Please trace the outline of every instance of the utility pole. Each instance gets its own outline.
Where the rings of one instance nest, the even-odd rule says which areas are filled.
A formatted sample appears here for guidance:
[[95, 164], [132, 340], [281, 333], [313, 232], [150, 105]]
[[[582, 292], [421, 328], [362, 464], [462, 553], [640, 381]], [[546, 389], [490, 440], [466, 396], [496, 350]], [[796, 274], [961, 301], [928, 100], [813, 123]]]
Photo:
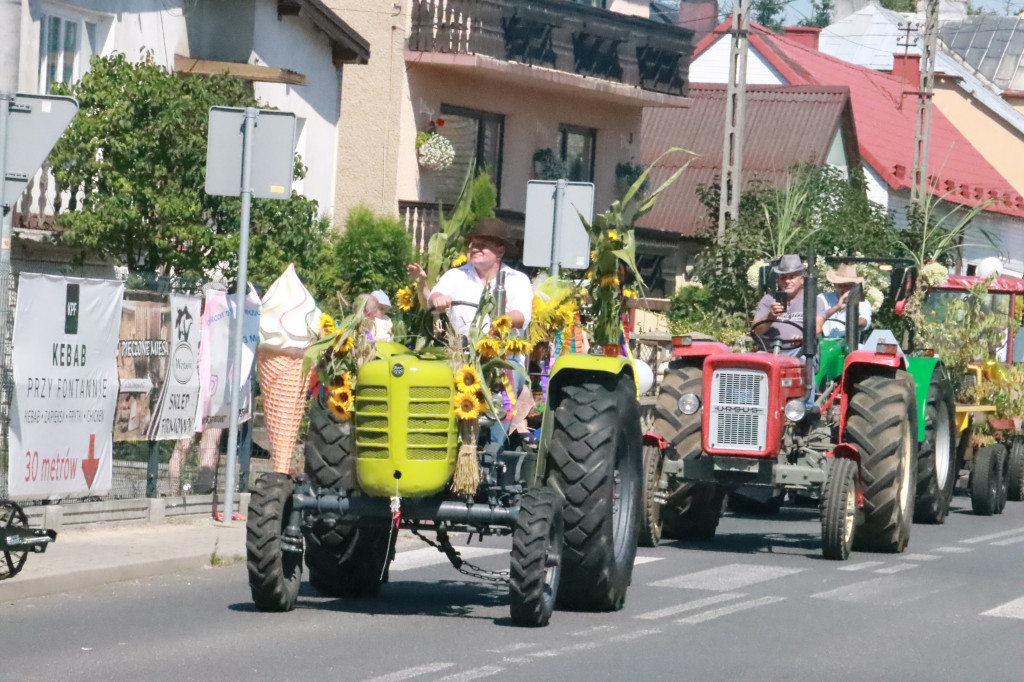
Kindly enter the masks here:
[[939, 0], [925, 0], [925, 20], [922, 53], [920, 63], [920, 83], [918, 93], [918, 104], [915, 139], [913, 179], [910, 200], [910, 207], [919, 206], [925, 199], [928, 192], [928, 158], [930, 134], [931, 112], [937, 44]]
[[719, 242], [724, 237], [727, 219], [734, 222], [738, 219], [742, 170], [742, 155], [744, 136], [745, 88], [749, 44], [748, 39], [750, 18], [749, 9], [749, 0], [733, 0], [732, 23], [730, 33], [732, 37], [727, 90], [725, 131], [723, 147], [718, 234]]

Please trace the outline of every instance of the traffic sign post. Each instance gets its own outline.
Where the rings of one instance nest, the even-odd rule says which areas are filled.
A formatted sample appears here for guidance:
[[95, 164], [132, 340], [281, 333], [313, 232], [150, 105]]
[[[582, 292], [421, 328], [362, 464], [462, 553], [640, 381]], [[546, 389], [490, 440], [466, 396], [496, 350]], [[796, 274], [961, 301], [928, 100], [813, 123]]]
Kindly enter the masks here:
[[228, 369], [230, 392], [230, 408], [223, 513], [223, 523], [231, 523], [237, 461], [238, 429], [245, 302], [247, 290], [247, 265], [251, 204], [252, 198], [286, 199], [290, 197], [294, 163], [295, 117], [292, 113], [251, 108], [214, 107], [210, 109], [205, 192], [211, 195], [241, 196], [239, 259], [236, 297], [234, 337], [230, 346]]
[[552, 275], [557, 276], [561, 267], [580, 269], [588, 267], [590, 260], [590, 243], [584, 220], [589, 224], [593, 219], [594, 187], [593, 183], [573, 182], [561, 179], [556, 181], [544, 181], [532, 180], [528, 182], [525, 219], [523, 264], [531, 267], [550, 268]]

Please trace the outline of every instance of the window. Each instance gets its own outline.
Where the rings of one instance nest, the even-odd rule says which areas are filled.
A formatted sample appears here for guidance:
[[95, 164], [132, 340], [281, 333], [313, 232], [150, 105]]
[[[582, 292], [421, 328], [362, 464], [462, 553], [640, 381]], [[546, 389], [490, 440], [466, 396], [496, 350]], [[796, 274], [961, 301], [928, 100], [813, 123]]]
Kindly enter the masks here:
[[593, 182], [595, 158], [596, 130], [568, 125], [561, 125], [559, 129], [559, 141], [560, 155], [567, 173], [567, 179], [571, 181], [584, 182]]
[[73, 83], [87, 70], [89, 58], [93, 55], [96, 42], [96, 24], [79, 19], [45, 14], [40, 19], [39, 86], [40, 93], [51, 94], [53, 83]]
[[498, 191], [498, 206], [500, 202], [504, 115], [473, 110], [442, 104], [441, 113], [444, 124], [437, 131], [452, 142], [455, 149], [455, 157], [453, 163], [443, 171], [437, 171], [437, 199], [451, 204], [457, 200], [470, 163], [475, 162], [478, 169], [488, 172]]

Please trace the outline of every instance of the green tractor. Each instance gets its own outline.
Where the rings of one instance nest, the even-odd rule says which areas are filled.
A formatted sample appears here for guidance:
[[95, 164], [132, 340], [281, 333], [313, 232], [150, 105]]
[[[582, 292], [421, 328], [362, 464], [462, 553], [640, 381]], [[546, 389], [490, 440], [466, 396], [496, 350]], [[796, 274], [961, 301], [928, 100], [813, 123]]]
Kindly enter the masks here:
[[[631, 578], [641, 511], [641, 431], [633, 368], [628, 358], [573, 354], [562, 355], [552, 369], [539, 441], [535, 444], [512, 438], [505, 446], [479, 441], [480, 486], [470, 496], [451, 493], [460, 444], [452, 401], [456, 389], [449, 362], [393, 343], [378, 343], [375, 358], [358, 369], [352, 419], [338, 421], [322, 395], [312, 400], [303, 474], [292, 477], [277, 473], [264, 475], [253, 486], [247, 530], [247, 562], [252, 598], [260, 611], [289, 611], [296, 606], [304, 559], [311, 584], [325, 596], [375, 596], [387, 580], [398, 530], [407, 529], [433, 545], [464, 573], [508, 582], [512, 622], [520, 626], [544, 626], [555, 607], [587, 611], [613, 611], [622, 607]], [[474, 567], [462, 559], [450, 539], [451, 534], [512, 535], [510, 570], [507, 575]], [[490, 431], [482, 420], [481, 434]]]
[[[643, 539], [655, 545], [659, 539], [711, 540], [716, 532], [727, 492], [761, 488], [765, 500], [790, 492], [819, 500], [822, 547], [825, 558], [846, 560], [852, 548], [902, 553], [909, 540], [912, 520], [942, 524], [948, 510], [955, 480], [953, 388], [939, 358], [905, 354], [890, 331], [876, 331], [861, 344], [857, 327], [857, 302], [863, 294], [857, 284], [847, 298], [845, 338], [818, 340], [813, 327], [794, 326], [801, 336], [800, 341], [763, 341], [762, 352], [734, 353], [724, 344], [682, 336], [673, 338], [673, 358], [661, 384], [653, 432], [645, 435], [645, 516]], [[817, 278], [812, 254], [804, 286], [804, 319], [814, 319]], [[898, 285], [907, 270], [895, 267], [892, 278]], [[798, 350], [800, 356], [785, 355], [784, 350]]]

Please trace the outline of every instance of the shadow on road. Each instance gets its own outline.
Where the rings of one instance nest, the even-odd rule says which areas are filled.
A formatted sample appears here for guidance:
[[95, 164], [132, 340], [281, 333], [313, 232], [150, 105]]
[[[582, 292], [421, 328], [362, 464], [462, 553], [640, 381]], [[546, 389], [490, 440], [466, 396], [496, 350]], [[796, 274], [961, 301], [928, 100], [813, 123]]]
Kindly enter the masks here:
[[821, 540], [820, 535], [809, 536], [802, 533], [785, 534], [781, 533], [736, 533], [720, 532], [713, 541], [675, 541], [661, 544], [684, 549], [695, 549], [703, 551], [742, 554], [773, 554], [802, 555], [821, 560]]

